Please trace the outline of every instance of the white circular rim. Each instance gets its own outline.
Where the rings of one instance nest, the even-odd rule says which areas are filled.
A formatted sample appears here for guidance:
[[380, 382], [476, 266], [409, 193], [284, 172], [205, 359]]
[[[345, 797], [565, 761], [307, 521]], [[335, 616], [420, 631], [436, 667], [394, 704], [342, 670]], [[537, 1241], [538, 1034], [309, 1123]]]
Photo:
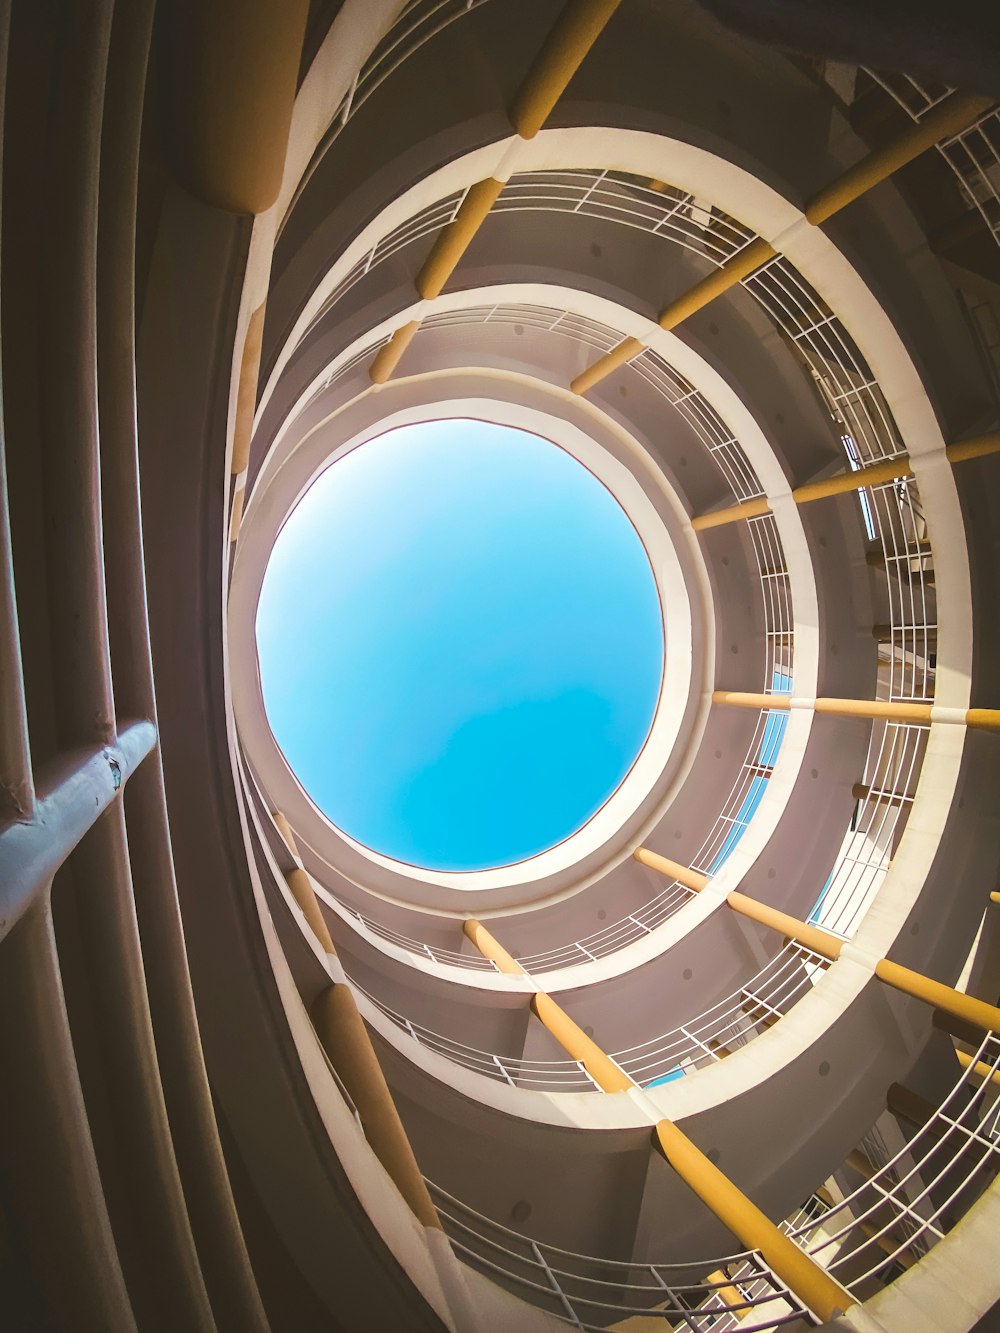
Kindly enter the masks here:
[[[451, 375], [405, 404], [383, 413], [373, 390], [347, 406], [363, 403], [371, 419], [353, 429], [345, 425], [340, 411], [323, 416], [293, 445], [291, 432], [284, 438], [280, 466], [271, 467], [244, 519], [230, 594], [230, 663], [234, 709], [246, 751], [266, 790], [321, 859], [345, 879], [378, 896], [407, 907], [461, 914], [496, 906], [494, 890], [506, 905], [530, 907], [592, 882], [587, 863], [599, 858], [601, 873], [608, 868], [608, 847], [617, 841], [616, 859], [628, 854], [628, 828], [663, 783], [665, 771], [688, 761], [693, 733], [703, 726], [712, 667], [705, 657], [714, 649], [707, 573], [701, 568], [692, 579], [690, 549], [684, 570], [675, 544], [684, 522], [683, 510], [667, 478], [645, 449], [621, 429], [588, 429], [557, 413], [558, 403], [542, 408], [502, 396], [455, 396]], [[413, 866], [378, 853], [345, 834], [316, 807], [295, 778], [266, 724], [253, 629], [260, 589], [273, 542], [283, 522], [315, 479], [340, 457], [386, 431], [419, 421], [472, 417], [527, 430], [564, 449], [605, 484], [632, 523], [649, 557], [660, 600], [666, 647], [659, 699], [648, 737], [625, 778], [608, 800], [578, 831], [546, 851], [515, 864], [482, 871], [439, 872]], [[382, 400], [397, 396], [405, 382], [376, 391]], [[340, 439], [329, 438], [340, 426]]]
[[480, 420], [530, 433], [560, 448], [593, 475], [605, 487], [634, 528], [649, 561], [659, 599], [663, 639], [663, 663], [658, 694], [649, 730], [626, 775], [593, 815], [575, 831], [541, 853], [490, 869], [449, 872], [419, 866], [384, 854], [348, 834], [302, 792], [331, 835], [374, 863], [401, 877], [473, 894], [489, 889], [530, 883], [564, 871], [610, 840], [648, 795], [681, 733], [690, 686], [693, 630], [691, 602], [673, 541], [659, 513], [632, 471], [618, 458], [574, 424], [531, 407], [479, 398], [462, 400], [444, 399], [433, 405], [402, 408], [338, 444], [319, 467], [312, 471], [278, 529], [284, 525], [308, 490], [337, 461], [390, 431], [431, 421]]

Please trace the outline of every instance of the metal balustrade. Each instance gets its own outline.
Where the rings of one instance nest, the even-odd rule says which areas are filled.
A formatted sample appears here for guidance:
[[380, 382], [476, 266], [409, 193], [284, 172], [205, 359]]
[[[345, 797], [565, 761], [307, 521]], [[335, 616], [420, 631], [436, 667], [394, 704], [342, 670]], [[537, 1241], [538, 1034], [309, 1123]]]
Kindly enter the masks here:
[[[641, 1086], [649, 1087], [696, 1072], [741, 1048], [783, 1016], [811, 988], [829, 965], [827, 960], [800, 945], [789, 943], [744, 985], [702, 1013], [663, 1034], [631, 1047], [609, 1052], [615, 1063]], [[472, 1071], [517, 1088], [565, 1092], [601, 1090], [578, 1062], [567, 1058], [533, 1062], [472, 1047], [416, 1024], [352, 982], [355, 988], [402, 1032], [420, 1045]]]
[[600, 1090], [581, 1062], [563, 1059], [543, 1061], [504, 1056], [474, 1048], [446, 1037], [410, 1020], [368, 992], [352, 980], [352, 988], [402, 1031], [423, 1047], [483, 1076], [529, 1091], [545, 1091]]
[[479, 955], [462, 953], [412, 939], [364, 915], [334, 895], [329, 894], [337, 910], [367, 933], [404, 949], [424, 956], [434, 961], [450, 966], [472, 970], [496, 971], [495, 964]]
[[664, 1325], [697, 1333], [718, 1333], [737, 1328], [749, 1332], [815, 1320], [774, 1275], [757, 1252], [743, 1252], [700, 1264], [628, 1263], [577, 1254], [539, 1242], [483, 1216], [428, 1180], [428, 1186], [455, 1251], [466, 1264], [581, 1331], [605, 1330], [610, 1323], [646, 1312], [662, 1314]]
[[[648, 351], [634, 363], [646, 379], [668, 399], [701, 438], [737, 500], [762, 494], [762, 487], [740, 445], [702, 394], [658, 355]], [[748, 523], [759, 575], [765, 623], [765, 692], [789, 692], [792, 666], [793, 610], [784, 554], [774, 517], [768, 514]], [[747, 827], [760, 796], [760, 787], [774, 767], [787, 719], [785, 714], [763, 710], [736, 780], [694, 861], [697, 868], [717, 870]], [[503, 302], [430, 312], [422, 322], [421, 330], [489, 324], [513, 329], [531, 327], [566, 336], [604, 352], [621, 340], [620, 331], [593, 318], [545, 306]], [[578, 965], [612, 953], [650, 933], [683, 906], [692, 895], [682, 884], [663, 887], [642, 907], [586, 938], [520, 958], [526, 970], [538, 972]], [[487, 961], [433, 946], [391, 930], [333, 895], [336, 907], [362, 928], [408, 951], [459, 967], [483, 966]], [[372, 352], [369, 346], [336, 365], [313, 394], [311, 402]]]
[[753, 230], [714, 209], [712, 205], [670, 184], [620, 171], [581, 168], [514, 174], [494, 205], [494, 211], [566, 211], [605, 219], [655, 235], [661, 235], [720, 266], [756, 238]]
[[[926, 1124], [919, 1127], [903, 1148], [879, 1165], [859, 1188], [832, 1207], [823, 1220], [824, 1235], [817, 1239], [808, 1226], [790, 1233], [815, 1258], [863, 1298], [874, 1279], [887, 1279], [901, 1266], [909, 1267], [952, 1229], [1000, 1170], [1000, 1034], [986, 1032], [968, 1068], [961, 1068], [956, 1083]], [[886, 1151], [875, 1134], [864, 1141], [861, 1150], [864, 1155], [873, 1144]]]
[[[390, 258], [406, 245], [438, 232], [453, 221], [467, 192], [463, 189], [441, 200], [435, 201], [416, 214], [405, 220], [370, 247], [368, 251], [357, 260], [328, 296], [303, 335], [303, 339], [360, 280], [384, 261]], [[368, 346], [363, 354], [368, 357], [373, 349]]]
[[292, 213], [318, 166], [351, 118], [403, 63], [435, 36], [463, 16], [485, 4], [489, 0], [409, 0], [358, 71], [334, 112], [330, 125], [320, 140], [292, 196], [279, 226], [279, 232]]
[[[780, 1227], [861, 1301], [896, 1278], [943, 1238], [974, 1205], [1000, 1169], [1000, 1036], [989, 1032], [940, 1105], [896, 1152], [891, 1152], [877, 1123], [847, 1160], [849, 1166], [867, 1177], [855, 1191], [837, 1198], [824, 1185]], [[709, 1329], [764, 1330], [795, 1322], [815, 1322], [775, 1276], [758, 1253], [748, 1252], [687, 1264], [634, 1264], [573, 1253], [535, 1240], [482, 1215], [432, 1183], [427, 1182], [456, 1252], [467, 1264], [578, 1329], [595, 1330], [644, 1310], [662, 1315], [665, 1325], [704, 1333]]]
[[[996, 241], [1000, 245], [1000, 107], [988, 111], [966, 130], [939, 141], [936, 147], [956, 176], [960, 191], [970, 211], [977, 211]], [[944, 85], [932, 85], [902, 73], [865, 69], [866, 73], [918, 124], [929, 112], [947, 98], [953, 90]]]
[[858, 804], [849, 829], [829, 877], [808, 918], [810, 922], [845, 938], [852, 937], [884, 880], [910, 811], [929, 731], [925, 725], [878, 722], [873, 727], [862, 783], [857, 786]]
[[636, 1082], [648, 1087], [682, 1076], [719, 1061], [743, 1046], [783, 1016], [826, 970], [828, 961], [800, 945], [789, 943], [749, 981], [712, 1007], [661, 1036], [632, 1047], [612, 1052], [613, 1058]]
[[[871, 369], [835, 313], [784, 256], [779, 255], [742, 281], [803, 363], [826, 409], [838, 424], [848, 466], [857, 467], [905, 452], [901, 437]], [[616, 172], [577, 169], [514, 175], [495, 203], [499, 211], [549, 210], [583, 213], [660, 235], [720, 265], [755, 240], [753, 231], [670, 185]], [[903, 700], [932, 699], [936, 642], [932, 556], [913, 478], [858, 492], [862, 518], [886, 570], [889, 620], [877, 651], [888, 669], [887, 698]], [[905, 823], [922, 760], [926, 729], [874, 722], [863, 786], [868, 787], [809, 920], [845, 936], [852, 934], [880, 886]], [[705, 398], [657, 353], [648, 348], [628, 364], [680, 412], [713, 457], [738, 502], [764, 494], [743, 449]], [[747, 520], [761, 584], [767, 649], [764, 690], [787, 693], [791, 680], [794, 619], [788, 575], [774, 516], [769, 514]], [[691, 866], [710, 874], [718, 870], [746, 828], [777, 755], [786, 717], [764, 711], [737, 780]], [[609, 954], [648, 934], [687, 902], [691, 891], [671, 883], [640, 909], [581, 940], [521, 957], [521, 965], [535, 973], [578, 965]], [[620, 332], [598, 321], [546, 307], [498, 303], [457, 310], [432, 311], [421, 324], [428, 329], [485, 324], [534, 327], [572, 337], [602, 352], [618, 344]], [[461, 194], [429, 206], [374, 246], [328, 299], [323, 311], [330, 309], [341, 291], [411, 239], [429, 234], [455, 215]], [[348, 907], [352, 919], [402, 948], [459, 966], [471, 966], [470, 958], [393, 933]], [[326, 381], [324, 388], [364, 356], [360, 352]]]

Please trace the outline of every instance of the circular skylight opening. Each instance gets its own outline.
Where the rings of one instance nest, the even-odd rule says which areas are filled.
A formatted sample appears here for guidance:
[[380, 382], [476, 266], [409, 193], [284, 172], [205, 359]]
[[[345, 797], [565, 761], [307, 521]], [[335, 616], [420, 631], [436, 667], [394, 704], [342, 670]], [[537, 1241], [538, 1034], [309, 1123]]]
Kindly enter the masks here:
[[334, 462], [307, 490], [278, 535], [265, 573], [255, 625], [263, 700], [272, 734], [306, 794], [334, 826], [372, 852], [431, 871], [478, 871], [521, 862], [561, 843], [588, 822], [622, 783], [650, 732], [664, 674], [664, 629], [659, 594], [646, 551], [626, 513], [605, 485], [561, 447], [527, 431], [480, 421], [455, 419], [403, 426], [370, 440]]

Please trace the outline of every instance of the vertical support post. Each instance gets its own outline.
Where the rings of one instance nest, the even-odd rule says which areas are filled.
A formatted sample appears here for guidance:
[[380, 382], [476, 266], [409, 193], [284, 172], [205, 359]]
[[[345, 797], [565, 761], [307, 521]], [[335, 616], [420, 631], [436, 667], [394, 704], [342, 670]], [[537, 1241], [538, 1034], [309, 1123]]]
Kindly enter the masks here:
[[[707, 1206], [748, 1248], [759, 1251], [792, 1293], [825, 1322], [855, 1304], [854, 1298], [747, 1198], [672, 1121], [663, 1119], [654, 1127], [654, 1144], [672, 1167]], [[573, 1058], [582, 1062], [595, 1082], [607, 1093], [627, 1092], [638, 1087], [546, 993], [537, 990], [531, 1000], [531, 1009]], [[511, 963], [517, 974], [525, 972], [480, 922], [466, 921], [465, 931], [485, 956]]]

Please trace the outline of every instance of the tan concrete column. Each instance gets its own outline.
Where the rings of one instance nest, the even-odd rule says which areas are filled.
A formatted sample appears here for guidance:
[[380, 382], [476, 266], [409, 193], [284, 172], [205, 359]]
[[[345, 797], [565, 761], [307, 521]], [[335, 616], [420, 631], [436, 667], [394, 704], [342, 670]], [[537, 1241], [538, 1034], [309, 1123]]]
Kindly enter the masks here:
[[397, 1110], [350, 988], [345, 985], [332, 985], [319, 994], [312, 1007], [312, 1016], [318, 1037], [332, 1065], [355, 1105], [370, 1146], [414, 1214], [424, 1226], [441, 1229], [441, 1221], [428, 1192]]
[[[941, 139], [952, 135], [974, 123], [993, 104], [992, 99], [955, 94], [890, 144], [874, 151], [846, 171], [807, 204], [803, 214], [813, 226], [823, 222]], [[774, 257], [776, 251], [762, 238], [758, 237], [662, 311], [659, 320], [662, 328], [672, 329]], [[601, 357], [571, 383], [576, 393], [584, 392], [637, 352], [622, 356], [623, 343]]]
[[620, 1093], [636, 1086], [633, 1080], [620, 1069], [551, 997], [539, 991], [531, 999], [531, 1009], [546, 1028], [572, 1058], [582, 1064], [598, 1086], [606, 1093]]
[[[874, 965], [874, 974], [886, 984], [902, 992], [922, 1000], [956, 1020], [977, 1029], [1000, 1032], [1000, 1008], [965, 994], [883, 957]], [[802, 921], [735, 890], [727, 895], [726, 902], [733, 910], [792, 939], [831, 961], [839, 958], [846, 941], [819, 927]], [[675, 872], [684, 870], [683, 866], [640, 848], [634, 855], [670, 878], [680, 878]], [[697, 872], [688, 872], [693, 878], [704, 878]], [[956, 1032], [955, 1026], [946, 1026], [946, 1030]]]
[[984, 1082], [988, 1081], [1000, 1087], [1000, 1071], [994, 1070], [992, 1066], [983, 1061], [977, 1060], [966, 1052], [956, 1048], [956, 1056], [960, 1065], [966, 1069], [971, 1069], [973, 1076]]
[[992, 98], [955, 93], [923, 116], [921, 120], [890, 143], [870, 153], [812, 199], [806, 207], [805, 216], [814, 226], [822, 223], [938, 142], [968, 128], [994, 104]]
[[511, 122], [521, 138], [530, 139], [541, 129], [566, 87], [619, 5], [621, 0], [568, 0], [529, 71], [511, 107]]
[[709, 882], [709, 876], [640, 846], [633, 854], [634, 859], [668, 878], [674, 879], [695, 892], [700, 892]]
[[[910, 723], [928, 723], [935, 721], [966, 725], [973, 728], [994, 731], [1000, 730], [1000, 709], [946, 709], [935, 718], [934, 713], [936, 706], [930, 702], [914, 702], [828, 698], [817, 698], [811, 702], [814, 711], [818, 713]], [[718, 690], [713, 693], [713, 702], [720, 705], [759, 709], [790, 710], [791, 703], [790, 697], [765, 693]]]
[[[793, 501], [799, 505], [856, 491], [913, 475], [909, 456], [899, 456], [794, 488], [791, 493]], [[693, 517], [692, 529], [702, 531], [772, 512], [765, 496]], [[952, 464], [1000, 453], [1000, 432], [992, 432], [969, 440], [945, 446], [945, 455]], [[577, 379], [589, 386], [592, 368]], [[930, 544], [925, 538], [920, 541], [930, 552]], [[640, 343], [632, 356], [642, 349]]]
[[1000, 1008], [965, 994], [888, 959], [882, 959], [875, 965], [875, 974], [889, 986], [924, 1002], [980, 1029], [1000, 1032]]
[[491, 178], [473, 184], [466, 194], [453, 221], [440, 232], [428, 257], [417, 276], [416, 283], [418, 292], [423, 299], [433, 299], [439, 295], [507, 182]]
[[[565, 88], [622, 0], [568, 0], [518, 91], [511, 110], [511, 124], [524, 141], [533, 137], [545, 122]], [[438, 297], [504, 188], [506, 180], [489, 177], [470, 186], [453, 220], [441, 230], [415, 282], [420, 298], [427, 300]], [[420, 325], [418, 320], [397, 331], [387, 347], [381, 348], [369, 372], [375, 384], [388, 381]]]
[[370, 377], [373, 383], [380, 384], [387, 382], [391, 377], [402, 356], [412, 341], [420, 326], [420, 320], [409, 322], [395, 330], [388, 343], [379, 349], [369, 371]]
[[654, 1141], [665, 1159], [720, 1220], [747, 1248], [759, 1251], [775, 1274], [822, 1322], [827, 1322], [857, 1303], [854, 1297], [769, 1219], [671, 1121], [663, 1120], [655, 1128]]
[[[426, 1186], [349, 984], [336, 982], [321, 992], [312, 1004], [311, 1015], [318, 1038], [332, 1066], [356, 1107], [368, 1143], [415, 1216], [424, 1226], [442, 1229], [441, 1221]], [[337, 954], [319, 907], [311, 878], [301, 865], [286, 873], [286, 879], [311, 928], [328, 954]], [[285, 816], [278, 811], [273, 818], [292, 854], [298, 856], [294, 835]]]
[[821, 928], [801, 921], [779, 910], [762, 903], [737, 891], [727, 894], [727, 903], [731, 908], [747, 918], [773, 929], [823, 957], [833, 961], [839, 957], [845, 941]]
[[309, 0], [239, 0], [185, 0], [171, 8], [167, 33], [170, 56], [166, 73], [175, 90], [171, 125], [178, 168], [186, 186], [205, 203], [237, 214], [261, 214], [277, 200], [283, 175]]
[[519, 963], [509, 954], [484, 925], [474, 918], [469, 918], [463, 924], [463, 931], [484, 957], [494, 962], [500, 972], [510, 975], [527, 975]]
[[[312, 879], [301, 863], [284, 873], [289, 888], [313, 933], [326, 953], [336, 956], [336, 950], [320, 907]], [[298, 859], [298, 850], [294, 835], [286, 818], [280, 811], [272, 817], [291, 853]]]
[[[746, 1197], [671, 1120], [663, 1119], [654, 1128], [654, 1144], [672, 1167], [707, 1206], [748, 1248], [759, 1250], [778, 1278], [824, 1322], [856, 1303], [853, 1297]], [[547, 995], [538, 990], [531, 1000], [531, 1009], [572, 1058], [581, 1062], [605, 1093], [626, 1092], [639, 1086]], [[522, 976], [525, 972], [479, 922], [466, 922], [466, 932], [487, 957], [508, 959]], [[685, 869], [663, 857], [657, 859], [674, 869]]]

